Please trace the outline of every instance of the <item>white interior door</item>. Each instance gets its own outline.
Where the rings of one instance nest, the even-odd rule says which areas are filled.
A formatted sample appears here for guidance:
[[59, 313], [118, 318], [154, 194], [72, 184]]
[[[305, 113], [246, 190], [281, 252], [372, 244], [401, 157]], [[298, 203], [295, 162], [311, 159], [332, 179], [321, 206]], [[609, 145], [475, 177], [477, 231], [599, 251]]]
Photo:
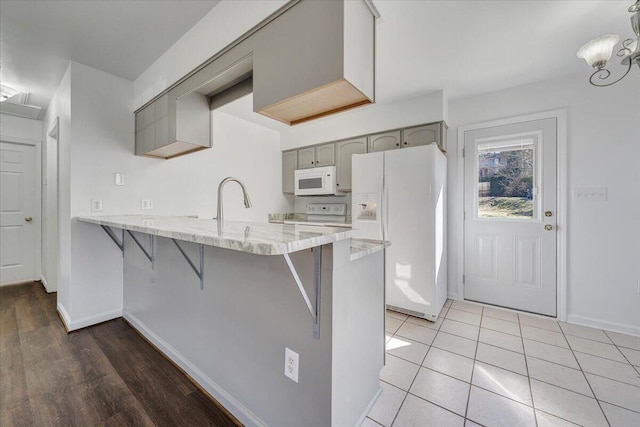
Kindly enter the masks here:
[[464, 138], [465, 157], [464, 298], [470, 300], [552, 316], [556, 316], [556, 203], [556, 159], [557, 127], [555, 118], [551, 118], [467, 131]]
[[36, 270], [40, 233], [40, 214], [38, 185], [36, 163], [36, 148], [32, 146], [0, 142], [0, 284], [5, 284], [38, 279]]

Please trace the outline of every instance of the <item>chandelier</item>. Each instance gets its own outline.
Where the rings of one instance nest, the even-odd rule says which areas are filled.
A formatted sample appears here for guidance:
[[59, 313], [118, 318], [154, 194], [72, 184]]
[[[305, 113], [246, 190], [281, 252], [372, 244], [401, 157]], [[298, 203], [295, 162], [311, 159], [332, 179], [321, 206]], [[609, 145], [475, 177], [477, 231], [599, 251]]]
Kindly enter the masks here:
[[[612, 34], [606, 35], [591, 41], [587, 43], [578, 50], [577, 56], [584, 59], [589, 65], [595, 69], [594, 73], [589, 78], [590, 83], [595, 86], [602, 87], [613, 85], [624, 78], [630, 71], [634, 63], [640, 67], [640, 0], [638, 0], [627, 10], [633, 14], [630, 19], [632, 28], [636, 36], [636, 40], [628, 39], [622, 42], [622, 47], [617, 51], [617, 56], [622, 58], [621, 64], [627, 67], [626, 71], [621, 77], [614, 81], [610, 82], [607, 79], [611, 76], [611, 72], [606, 68], [607, 63], [611, 57], [615, 46], [619, 41], [619, 36]], [[605, 82], [599, 83], [600, 79]]]

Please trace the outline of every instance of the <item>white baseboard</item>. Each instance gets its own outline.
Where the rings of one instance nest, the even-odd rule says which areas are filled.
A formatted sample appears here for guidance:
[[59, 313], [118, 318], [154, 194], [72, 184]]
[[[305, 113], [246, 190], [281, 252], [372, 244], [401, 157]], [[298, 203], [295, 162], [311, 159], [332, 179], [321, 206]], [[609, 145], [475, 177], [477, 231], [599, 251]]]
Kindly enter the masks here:
[[456, 300], [460, 299], [458, 297], [458, 293], [452, 292], [448, 292], [447, 296], [448, 298], [449, 299]]
[[45, 277], [41, 274], [40, 276], [40, 280], [42, 283], [47, 293], [53, 293], [58, 291], [55, 289], [50, 289], [49, 283], [48, 282]]
[[58, 300], [57, 306], [57, 310], [64, 324], [66, 331], [70, 331], [69, 326], [70, 322], [70, 318], [64, 307], [61, 305], [59, 301]]
[[97, 315], [87, 317], [76, 320], [72, 320], [66, 311], [63, 306], [58, 303], [58, 310], [62, 316], [67, 330], [69, 332], [73, 331], [98, 324], [106, 321], [118, 318], [122, 316], [122, 310], [115, 310], [108, 312], [101, 313]]
[[634, 336], [640, 336], [640, 327], [629, 325], [583, 316], [569, 314], [567, 321], [569, 323], [612, 331]]
[[382, 391], [381, 387], [370, 401], [365, 410], [360, 417], [358, 421], [355, 425], [356, 426], [360, 426], [364, 421], [370, 411], [380, 395], [381, 395]]
[[240, 421], [246, 426], [268, 427], [262, 420], [229, 394], [209, 377], [200, 370], [174, 348], [149, 329], [135, 316], [123, 310], [122, 317], [125, 319], [139, 332], [151, 342], [163, 353], [175, 363], [224, 407], [228, 410]]

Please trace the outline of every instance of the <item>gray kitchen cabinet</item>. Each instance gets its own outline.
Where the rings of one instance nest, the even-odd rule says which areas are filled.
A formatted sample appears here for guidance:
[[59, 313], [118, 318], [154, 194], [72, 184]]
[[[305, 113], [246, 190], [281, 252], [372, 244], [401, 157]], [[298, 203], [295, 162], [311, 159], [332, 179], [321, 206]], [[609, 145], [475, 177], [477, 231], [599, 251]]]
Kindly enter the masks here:
[[401, 130], [396, 131], [388, 132], [368, 136], [368, 152], [387, 151], [385, 150], [397, 149], [401, 147]]
[[299, 149], [298, 152], [298, 169], [306, 169], [315, 167], [330, 166], [335, 165], [335, 152], [333, 143]]
[[282, 183], [283, 193], [288, 194], [294, 194], [295, 186], [294, 177], [295, 171], [298, 167], [298, 150], [292, 150], [283, 152], [282, 163]]
[[341, 1], [300, 1], [257, 33], [253, 58], [254, 71], [253, 76], [254, 91], [253, 110], [270, 118], [292, 125], [374, 102], [374, 71], [375, 15], [365, 0], [345, 0]]
[[337, 142], [335, 145], [336, 157], [335, 155], [338, 189], [342, 192], [350, 192], [352, 188], [352, 158], [353, 154], [361, 154], [367, 152], [367, 137], [361, 137], [355, 139]]
[[409, 147], [427, 145], [436, 142], [441, 148], [442, 144], [441, 127], [442, 127], [441, 123], [437, 123], [404, 129], [402, 132], [402, 143], [403, 147]]
[[310, 148], [298, 149], [298, 169], [306, 169], [310, 168], [315, 167], [315, 147], [308, 147]]
[[177, 98], [175, 89], [166, 93], [136, 114], [135, 154], [150, 157], [168, 159], [211, 147], [210, 120], [211, 115], [207, 97], [197, 92], [193, 92]]
[[331, 143], [315, 147], [315, 163], [314, 167], [332, 166], [335, 165], [335, 144]]

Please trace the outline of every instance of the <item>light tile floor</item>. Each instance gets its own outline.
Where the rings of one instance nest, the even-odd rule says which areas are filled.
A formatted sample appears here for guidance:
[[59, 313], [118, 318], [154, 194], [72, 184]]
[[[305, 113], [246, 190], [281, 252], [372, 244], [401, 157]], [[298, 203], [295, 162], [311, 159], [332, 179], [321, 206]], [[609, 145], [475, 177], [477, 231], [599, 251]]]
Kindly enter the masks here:
[[462, 427], [481, 426], [597, 426], [630, 427], [640, 426], [640, 338], [561, 322], [472, 303], [448, 300], [438, 321], [434, 323], [391, 311], [386, 312], [387, 351], [386, 364], [380, 375], [382, 392], [362, 426], [366, 427], [393, 426], [458, 426]]

